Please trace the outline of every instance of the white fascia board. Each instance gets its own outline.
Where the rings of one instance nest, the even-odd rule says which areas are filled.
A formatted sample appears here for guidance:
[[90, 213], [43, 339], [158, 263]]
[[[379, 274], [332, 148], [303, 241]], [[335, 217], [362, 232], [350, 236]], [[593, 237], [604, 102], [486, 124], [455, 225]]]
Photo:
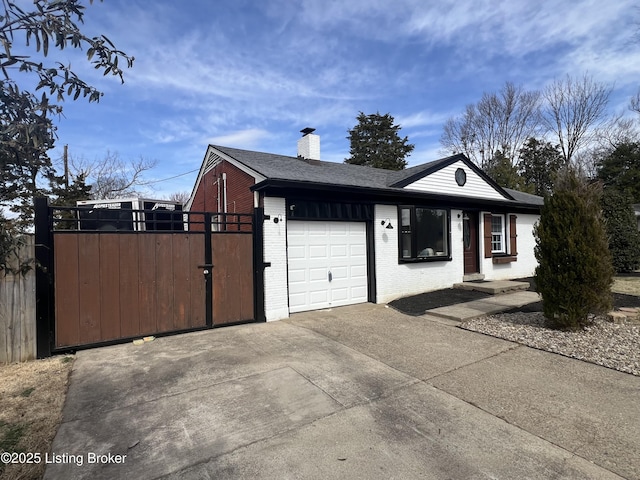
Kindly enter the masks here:
[[209, 145], [206, 152], [189, 199], [184, 206], [185, 211], [190, 211], [192, 203], [194, 199], [196, 191], [204, 175], [220, 163], [220, 160], [215, 161], [210, 165], [208, 165], [208, 158], [212, 153], [221, 158], [227, 161], [242, 171], [253, 177], [256, 184], [266, 179], [267, 178], [253, 170], [210, 145]]

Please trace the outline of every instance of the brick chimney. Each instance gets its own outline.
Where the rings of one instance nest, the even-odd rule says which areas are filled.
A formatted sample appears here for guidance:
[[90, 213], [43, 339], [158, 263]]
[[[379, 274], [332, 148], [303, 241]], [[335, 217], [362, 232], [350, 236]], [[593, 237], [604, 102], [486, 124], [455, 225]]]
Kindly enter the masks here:
[[316, 129], [307, 127], [299, 131], [304, 135], [298, 140], [297, 147], [298, 157], [307, 160], [313, 160], [320, 161], [320, 136], [313, 134]]

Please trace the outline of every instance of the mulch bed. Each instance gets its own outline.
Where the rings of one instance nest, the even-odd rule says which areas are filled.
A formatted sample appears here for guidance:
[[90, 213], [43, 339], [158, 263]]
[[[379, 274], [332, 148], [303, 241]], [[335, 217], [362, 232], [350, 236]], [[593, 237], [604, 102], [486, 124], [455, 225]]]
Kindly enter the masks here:
[[405, 314], [412, 315], [422, 315], [426, 310], [478, 300], [491, 296], [490, 294], [483, 292], [449, 288], [449, 289], [428, 292], [408, 297], [400, 298], [389, 303], [390, 306]]
[[[395, 300], [388, 304], [403, 313], [416, 316], [424, 314], [426, 310], [478, 300], [491, 296], [491, 294], [482, 292], [457, 289], [445, 289], [420, 294]], [[631, 295], [613, 293], [613, 304], [615, 308], [626, 307], [640, 307], [640, 297]], [[504, 313], [527, 312], [542, 312], [542, 302], [536, 302], [525, 306], [509, 310]], [[535, 284], [532, 278], [522, 278], [517, 281], [526, 281], [530, 283], [529, 291], [535, 291]]]

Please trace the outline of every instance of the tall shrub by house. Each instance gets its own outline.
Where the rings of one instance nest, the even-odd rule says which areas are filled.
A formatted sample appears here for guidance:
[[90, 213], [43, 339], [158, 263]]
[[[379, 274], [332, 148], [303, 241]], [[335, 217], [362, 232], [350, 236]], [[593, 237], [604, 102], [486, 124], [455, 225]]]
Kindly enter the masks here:
[[640, 267], [640, 233], [637, 227], [637, 221], [633, 209], [631, 196], [612, 188], [605, 188], [602, 198], [602, 207], [612, 260], [615, 271], [619, 273], [632, 271]]
[[602, 313], [611, 308], [611, 288], [613, 273], [612, 262], [600, 206], [601, 189], [598, 185], [585, 183], [570, 169], [558, 176], [554, 193], [546, 197], [539, 221], [534, 230], [536, 241], [535, 254], [538, 264], [535, 273], [536, 287], [542, 297], [544, 313], [548, 327], [558, 329], [576, 329], [589, 324], [589, 313]]

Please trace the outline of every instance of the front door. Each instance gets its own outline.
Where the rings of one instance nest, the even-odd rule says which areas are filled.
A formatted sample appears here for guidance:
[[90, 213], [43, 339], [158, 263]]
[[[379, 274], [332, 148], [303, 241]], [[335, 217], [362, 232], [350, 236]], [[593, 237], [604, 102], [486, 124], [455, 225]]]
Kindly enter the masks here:
[[478, 215], [474, 212], [465, 212], [463, 214], [463, 232], [464, 254], [464, 275], [470, 274], [479, 273], [478, 254]]

